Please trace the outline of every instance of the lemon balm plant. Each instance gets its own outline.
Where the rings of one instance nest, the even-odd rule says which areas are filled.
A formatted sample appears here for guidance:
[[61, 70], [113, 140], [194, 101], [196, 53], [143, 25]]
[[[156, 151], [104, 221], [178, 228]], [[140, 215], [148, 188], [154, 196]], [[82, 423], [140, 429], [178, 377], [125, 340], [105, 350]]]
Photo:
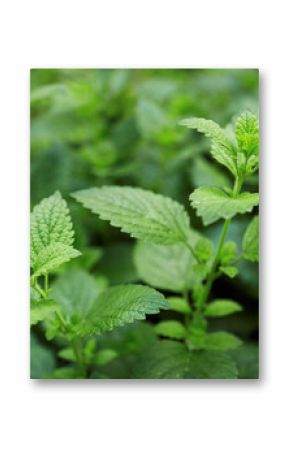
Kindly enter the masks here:
[[[239, 372], [230, 352], [243, 344], [237, 336], [225, 331], [208, 331], [208, 320], [239, 312], [243, 309], [235, 299], [212, 298], [212, 288], [215, 281], [222, 276], [233, 278], [238, 275], [237, 263], [242, 257], [253, 262], [258, 262], [258, 216], [253, 217], [244, 235], [242, 251], [239, 255], [236, 242], [227, 239], [231, 221], [237, 214], [250, 213], [258, 204], [258, 193], [243, 191], [244, 182], [258, 170], [259, 128], [257, 116], [245, 111], [236, 119], [234, 129], [223, 129], [213, 121], [199, 118], [192, 118], [181, 121], [180, 125], [199, 131], [211, 140], [211, 156], [231, 173], [233, 180], [232, 188], [220, 188], [213, 186], [202, 186], [193, 191], [189, 197], [190, 203], [206, 227], [222, 219], [223, 225], [217, 245], [191, 227], [189, 215], [183, 205], [170, 198], [140, 188], [125, 186], [107, 186], [91, 188], [73, 193], [72, 197], [92, 212], [137, 240], [134, 253], [134, 261], [139, 277], [146, 285], [136, 284], [111, 287], [100, 286], [91, 275], [77, 270], [64, 273], [50, 289], [48, 276], [58, 265], [81, 255], [72, 247], [73, 239], [72, 225], [66, 204], [58, 192], [35, 207], [31, 218], [32, 294], [31, 307], [32, 325], [42, 320], [47, 338], [60, 340], [64, 346], [59, 355], [71, 364], [55, 377], [90, 377], [94, 370], [119, 356], [113, 349], [98, 349], [98, 336], [120, 326], [145, 318], [146, 314], [158, 313], [162, 309], [171, 309], [180, 319], [161, 319], [154, 326], [154, 332], [157, 338], [137, 351], [131, 372], [131, 378], [238, 378]], [[166, 299], [159, 290], [169, 292]]]

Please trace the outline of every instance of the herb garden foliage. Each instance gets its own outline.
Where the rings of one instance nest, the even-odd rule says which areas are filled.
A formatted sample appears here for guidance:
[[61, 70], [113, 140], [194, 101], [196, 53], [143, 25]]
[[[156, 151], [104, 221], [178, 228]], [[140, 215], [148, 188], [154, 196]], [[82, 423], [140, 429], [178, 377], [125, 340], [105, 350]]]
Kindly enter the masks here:
[[31, 74], [32, 157], [31, 270], [31, 377], [56, 379], [79, 378], [104, 379], [113, 378], [160, 379], [230, 379], [258, 377], [257, 314], [258, 211], [257, 174], [259, 158], [259, 125], [257, 115], [257, 72], [251, 70], [35, 70]]

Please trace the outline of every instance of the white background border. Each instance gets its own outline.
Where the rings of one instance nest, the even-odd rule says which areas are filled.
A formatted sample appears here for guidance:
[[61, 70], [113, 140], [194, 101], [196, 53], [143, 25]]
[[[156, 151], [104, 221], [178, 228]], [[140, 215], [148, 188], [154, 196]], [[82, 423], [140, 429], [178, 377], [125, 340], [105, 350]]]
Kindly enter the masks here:
[[[0, 404], [2, 412], [0, 442], [4, 449], [20, 447], [41, 448], [156, 448], [203, 448], [239, 449], [268, 446], [282, 448], [289, 447], [289, 325], [290, 309], [289, 286], [289, 136], [289, 15], [286, 1], [262, 2], [251, 0], [236, 3], [232, 0], [166, 1], [91, 1], [85, 0], [11, 1], [1, 5], [0, 21], [1, 45], [1, 140], [1, 262], [1, 389]], [[262, 162], [261, 187], [262, 192], [261, 345], [261, 381], [252, 381], [122, 382], [42, 382], [29, 380], [28, 359], [28, 304], [27, 293], [28, 261], [29, 160], [29, 71], [32, 67], [259, 67], [261, 76]]]

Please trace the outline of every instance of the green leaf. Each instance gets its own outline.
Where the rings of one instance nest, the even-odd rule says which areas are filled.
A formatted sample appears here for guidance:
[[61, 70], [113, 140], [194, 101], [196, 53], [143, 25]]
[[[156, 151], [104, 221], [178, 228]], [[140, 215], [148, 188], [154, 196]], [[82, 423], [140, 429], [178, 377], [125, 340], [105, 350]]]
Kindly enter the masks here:
[[129, 233], [133, 237], [158, 243], [168, 245], [180, 242], [187, 240], [189, 232], [189, 218], [183, 206], [170, 198], [141, 189], [132, 187], [106, 186], [99, 188], [94, 188], [77, 192], [71, 195], [78, 201], [93, 212], [99, 215], [101, 219], [109, 220], [112, 226], [120, 227], [123, 232]]
[[220, 352], [212, 351], [193, 351], [191, 357], [190, 363], [186, 374], [186, 378], [197, 379], [236, 379], [238, 376], [238, 371], [235, 362], [226, 354]]
[[176, 292], [183, 292], [191, 287], [193, 283], [193, 274], [192, 267], [194, 260], [190, 252], [186, 246], [182, 244], [178, 244], [167, 246], [160, 245], [148, 242], [140, 241], [136, 244], [134, 255], [134, 260], [139, 277], [145, 282], [153, 287]]
[[160, 309], [169, 309], [169, 304], [162, 294], [149, 287], [140, 285], [128, 285], [113, 287], [107, 289], [101, 293], [91, 308], [89, 312], [87, 320], [76, 327], [76, 332], [83, 336], [98, 335], [104, 332], [109, 331], [116, 327], [121, 326], [127, 323], [131, 323], [136, 320], [142, 320], [146, 318], [146, 314], [154, 314], [159, 313]]
[[242, 311], [242, 306], [238, 303], [234, 301], [225, 299], [218, 299], [208, 304], [205, 310], [205, 316], [210, 317], [217, 317], [224, 316], [237, 312]]
[[188, 368], [190, 353], [184, 344], [177, 342], [166, 340], [163, 341], [159, 341], [151, 345], [143, 350], [138, 363], [136, 366], [135, 377], [141, 379], [183, 379]]
[[243, 214], [252, 210], [254, 206], [258, 205], [259, 201], [259, 195], [256, 193], [243, 193], [234, 198], [230, 196], [219, 188], [213, 187], [200, 187], [193, 192], [190, 197], [192, 207], [197, 209], [197, 215], [201, 217], [205, 225], [209, 225], [222, 218], [225, 219], [229, 219], [233, 217], [237, 214]]
[[237, 244], [233, 241], [229, 241], [225, 242], [222, 248], [220, 257], [220, 261], [222, 265], [226, 265], [233, 261], [236, 256], [237, 252]]
[[189, 128], [194, 129], [202, 133], [211, 140], [211, 153], [214, 158], [221, 164], [227, 167], [234, 176], [237, 174], [236, 165], [236, 150], [231, 140], [224, 130], [216, 123], [214, 121], [201, 118], [189, 118], [183, 120], [179, 122], [180, 125], [185, 126]]
[[182, 298], [176, 297], [168, 297], [167, 299], [169, 303], [170, 306], [170, 310], [184, 314], [189, 314], [191, 313], [191, 309], [186, 300]]
[[62, 243], [63, 245], [70, 246], [73, 244], [73, 238], [74, 234], [68, 208], [65, 200], [61, 196], [57, 190], [51, 197], [42, 200], [39, 204], [35, 206], [31, 215], [30, 230], [31, 228], [31, 262], [33, 266], [38, 254], [52, 243]]
[[197, 332], [194, 328], [192, 332], [188, 337], [188, 343], [191, 349], [199, 349], [214, 350], [223, 351], [236, 348], [242, 344], [241, 340], [237, 337], [229, 333], [221, 331], [212, 333], [205, 333], [201, 331]]
[[135, 373], [135, 377], [141, 379], [180, 379], [184, 378], [191, 379], [222, 379], [237, 378], [238, 372], [235, 364], [229, 355], [213, 351], [189, 351], [183, 343], [165, 340], [151, 345], [145, 349], [139, 359]]
[[51, 295], [57, 302], [60, 306], [65, 319], [69, 320], [78, 321], [84, 319], [89, 315], [91, 307], [95, 302], [98, 296], [105, 287], [105, 285], [100, 284], [93, 276], [79, 269], [71, 269], [62, 274], [52, 285]]
[[72, 247], [59, 242], [55, 242], [57, 243], [52, 243], [42, 249], [37, 255], [34, 260], [33, 267], [34, 271], [33, 273], [33, 277], [37, 277], [43, 274], [45, 274], [55, 269], [60, 265], [68, 261], [81, 255], [81, 253]]
[[55, 358], [52, 350], [49, 349], [41, 344], [33, 334], [31, 334], [30, 345], [30, 379], [41, 379], [46, 378], [48, 374], [52, 372], [56, 364]]
[[210, 260], [212, 256], [213, 250], [212, 242], [209, 239], [205, 238], [200, 238], [194, 248], [194, 254], [197, 260], [201, 263], [206, 262]]
[[247, 157], [254, 155], [258, 155], [259, 147], [259, 121], [257, 117], [253, 114], [245, 110], [238, 118], [236, 122], [235, 131], [236, 136], [239, 147], [239, 150], [246, 154]]
[[229, 352], [230, 355], [237, 364], [238, 367], [239, 379], [259, 379], [259, 350], [258, 345], [250, 344], [245, 344], [240, 347]]
[[143, 137], [153, 137], [166, 126], [168, 122], [164, 113], [164, 110], [155, 103], [149, 100], [141, 99], [138, 103], [136, 113], [137, 125]]
[[257, 262], [259, 259], [259, 217], [255, 216], [250, 223], [246, 230], [244, 235], [242, 244], [243, 250], [243, 257], [254, 262]]
[[238, 269], [236, 267], [232, 266], [221, 266], [219, 269], [219, 271], [227, 275], [228, 277], [233, 278], [238, 274]]
[[194, 160], [192, 170], [192, 181], [194, 186], [210, 185], [213, 186], [223, 188], [225, 187], [230, 188], [231, 184], [230, 183], [229, 177], [225, 175], [220, 167], [213, 164], [212, 161], [207, 161], [205, 158], [199, 157]]
[[39, 301], [32, 301], [30, 307], [30, 324], [33, 325], [37, 324], [39, 321], [43, 321], [54, 317], [55, 312], [59, 310], [59, 306], [58, 305], [54, 300], [50, 299], [43, 299]]
[[184, 326], [178, 321], [172, 320], [166, 320], [168, 321], [163, 321], [159, 323], [155, 326], [155, 330], [157, 334], [162, 336], [171, 338], [179, 340], [184, 338], [186, 334], [186, 330]]
[[67, 361], [74, 362], [76, 361], [76, 357], [74, 352], [72, 348], [70, 347], [62, 349], [58, 352], [58, 356], [63, 359]]
[[104, 350], [100, 350], [96, 355], [94, 362], [99, 365], [104, 365], [110, 362], [115, 359], [118, 355], [118, 354], [115, 350], [111, 349], [102, 349]]

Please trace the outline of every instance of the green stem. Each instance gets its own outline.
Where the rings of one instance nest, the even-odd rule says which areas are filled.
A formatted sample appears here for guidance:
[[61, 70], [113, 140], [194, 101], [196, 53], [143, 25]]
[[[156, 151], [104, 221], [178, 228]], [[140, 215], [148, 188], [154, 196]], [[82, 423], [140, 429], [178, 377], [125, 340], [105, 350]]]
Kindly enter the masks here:
[[46, 293], [37, 283], [37, 281], [33, 286], [34, 289], [39, 293], [42, 298], [46, 298]]
[[44, 276], [44, 285], [45, 293], [48, 294], [49, 286], [49, 279], [48, 274], [47, 272]]
[[77, 362], [85, 378], [87, 372], [85, 363], [83, 358], [81, 342], [80, 341], [77, 337], [76, 339], [72, 340], [72, 346], [76, 359]]
[[[208, 299], [212, 286], [213, 282], [216, 277], [216, 269], [218, 265], [222, 249], [231, 223], [231, 219], [226, 219], [223, 226], [215, 254], [209, 270], [209, 275], [208, 275], [204, 290], [203, 299], [201, 302], [199, 309], [202, 309]], [[233, 197], [236, 198], [241, 190], [243, 179], [238, 176], [235, 180], [233, 191]]]
[[227, 219], [224, 223], [218, 244], [216, 252], [214, 258], [210, 267], [209, 274], [205, 285], [203, 299], [201, 305], [202, 306], [206, 303], [215, 277], [215, 272], [219, 261], [222, 248], [229, 228], [231, 221], [231, 219]]

